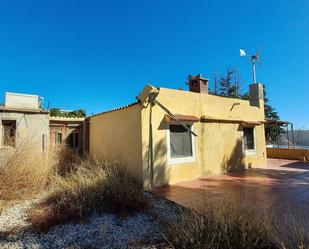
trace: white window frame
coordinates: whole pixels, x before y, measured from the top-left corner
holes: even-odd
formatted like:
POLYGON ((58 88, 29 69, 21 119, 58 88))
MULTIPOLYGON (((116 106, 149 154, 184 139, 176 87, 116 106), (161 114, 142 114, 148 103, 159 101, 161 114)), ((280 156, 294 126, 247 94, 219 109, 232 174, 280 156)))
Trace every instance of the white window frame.
POLYGON ((244 132, 242 128, 242 135, 243 147, 243 151, 245 155, 255 155, 257 151, 256 150, 257 146, 256 133, 256 127, 254 126, 243 126, 243 128, 252 128, 253 130, 253 135, 254 145, 254 149, 248 150, 245 149, 244 136, 244 132))
MULTIPOLYGON (((195 136, 191 133, 190 132, 191 137, 192 151, 192 156, 188 157, 173 158, 171 157, 170 138, 170 125, 181 125, 180 123, 176 122, 172 122, 167 125, 167 162, 169 165, 176 164, 181 164, 185 163, 194 162, 196 161, 196 155, 195 146, 196 148, 195 141, 195 136)), ((193 131, 194 133, 194 124, 190 122, 185 122, 186 124, 190 126, 192 132, 193 131)))

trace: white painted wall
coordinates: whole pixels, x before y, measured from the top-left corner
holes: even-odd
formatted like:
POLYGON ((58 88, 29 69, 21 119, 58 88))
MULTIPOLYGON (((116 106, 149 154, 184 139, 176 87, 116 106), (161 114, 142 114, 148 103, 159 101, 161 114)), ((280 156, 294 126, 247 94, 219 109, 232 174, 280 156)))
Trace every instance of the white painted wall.
POLYGON ((34 95, 24 94, 14 93, 6 92, 5 95, 5 106, 7 107, 20 108, 39 109, 39 97, 38 95, 34 95))
POLYGON ((16 144, 15 148, 25 145, 30 146, 32 150, 41 151, 43 152, 43 146, 47 152, 49 143, 49 118, 50 120, 49 114, 42 113, 36 114, 22 113, 4 112, 0 112, 0 159, 2 154, 9 150, 14 150, 14 148, 2 147, 2 120, 16 120, 16 144))

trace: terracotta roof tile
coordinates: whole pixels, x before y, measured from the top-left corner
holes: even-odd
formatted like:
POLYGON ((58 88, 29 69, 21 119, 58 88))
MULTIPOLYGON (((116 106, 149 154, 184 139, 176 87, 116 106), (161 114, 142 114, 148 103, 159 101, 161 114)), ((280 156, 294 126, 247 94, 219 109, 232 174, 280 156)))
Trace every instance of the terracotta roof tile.
MULTIPOLYGON (((176 114, 174 115, 178 120, 183 121, 194 122, 198 122, 200 119, 198 117, 191 115, 176 114)), ((166 114, 165 117, 166 122, 170 122, 174 121, 170 116, 166 114)))
POLYGON ((135 102, 133 103, 119 107, 106 111, 97 113, 98 114, 96 114, 86 117, 89 118, 96 116, 100 116, 99 115, 108 113, 123 109, 133 106, 139 103, 140 102, 135 102))

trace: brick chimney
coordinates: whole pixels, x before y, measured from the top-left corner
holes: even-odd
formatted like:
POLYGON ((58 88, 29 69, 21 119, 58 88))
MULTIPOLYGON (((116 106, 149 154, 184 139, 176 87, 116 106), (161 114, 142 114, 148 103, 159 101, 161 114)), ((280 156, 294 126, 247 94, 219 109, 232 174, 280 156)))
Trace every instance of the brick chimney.
POLYGON ((209 80, 205 78, 203 78, 201 74, 199 74, 196 76, 189 75, 187 84, 189 85, 189 90, 192 92, 208 94, 209 93, 208 86, 208 82, 209 80))

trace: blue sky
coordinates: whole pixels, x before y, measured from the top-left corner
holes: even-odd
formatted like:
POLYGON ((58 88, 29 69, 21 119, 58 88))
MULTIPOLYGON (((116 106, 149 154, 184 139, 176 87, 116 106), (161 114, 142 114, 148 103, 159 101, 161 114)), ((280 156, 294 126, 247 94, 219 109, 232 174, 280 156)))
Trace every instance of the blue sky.
POLYGON ((257 80, 266 84, 269 99, 280 115, 281 119, 293 121, 297 127, 309 129, 308 89, 309 27, 309 1, 275 1, 184 1, 180 0, 100 1, 46 1, 22 1, 9 0, 0 2, 0 92, 11 91, 38 94, 45 97, 45 103, 50 102, 50 106, 65 109, 85 108, 88 114, 94 113, 132 102, 145 84, 150 83, 156 86, 176 88, 186 88, 185 81, 187 75, 201 73, 213 82, 215 69, 222 72, 228 67, 238 67, 243 81, 243 91, 251 81, 250 65, 245 58, 239 58, 239 48, 243 48, 250 52, 262 47, 262 65, 257 67, 257 80))

